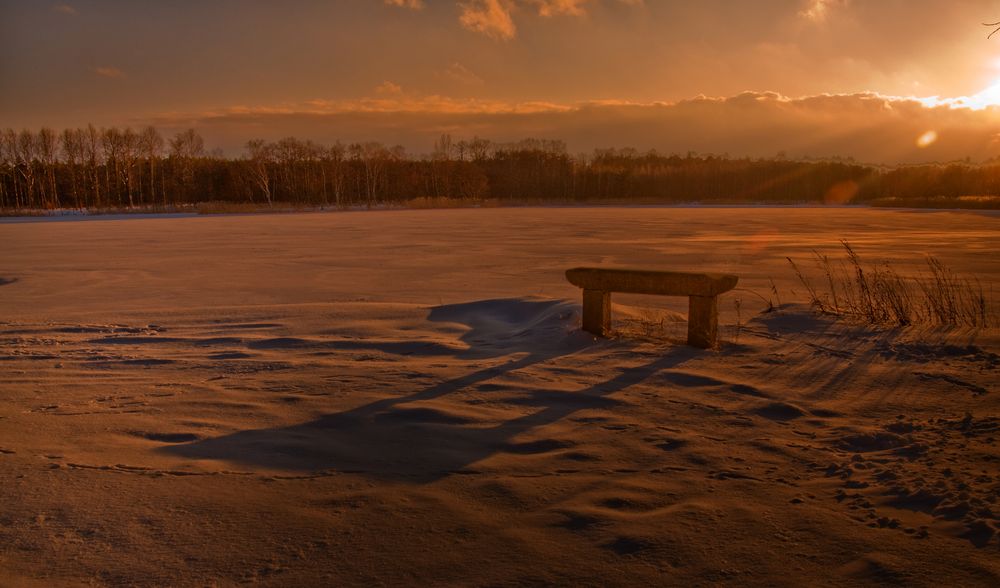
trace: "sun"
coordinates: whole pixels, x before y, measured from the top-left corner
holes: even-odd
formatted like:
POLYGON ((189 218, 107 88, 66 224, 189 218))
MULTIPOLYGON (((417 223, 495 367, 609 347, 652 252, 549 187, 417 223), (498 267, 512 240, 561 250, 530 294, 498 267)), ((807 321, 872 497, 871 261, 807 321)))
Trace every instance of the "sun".
POLYGON ((984 109, 990 107, 1000 106, 1000 81, 996 81, 993 85, 978 93, 967 98, 967 104, 970 108, 977 109, 984 109))
POLYGON ((990 108, 1000 108, 1000 80, 996 80, 992 85, 973 95, 943 98, 939 96, 933 96, 922 98, 913 98, 925 106, 931 108, 944 106, 952 108, 961 108, 975 110, 982 110, 990 108))

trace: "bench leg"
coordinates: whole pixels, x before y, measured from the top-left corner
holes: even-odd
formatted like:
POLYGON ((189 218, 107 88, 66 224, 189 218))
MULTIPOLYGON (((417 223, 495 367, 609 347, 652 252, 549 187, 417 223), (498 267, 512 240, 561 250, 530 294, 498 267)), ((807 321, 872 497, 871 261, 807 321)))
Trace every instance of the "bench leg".
POLYGON ((717 297, 689 296, 688 335, 687 343, 691 346, 705 349, 714 347, 717 341, 717 326, 718 320, 717 297))
POLYGON ((583 307, 582 326, 583 330, 599 336, 605 336, 610 329, 611 324, 610 315, 611 308, 610 299, 610 292, 597 290, 583 289, 583 307))

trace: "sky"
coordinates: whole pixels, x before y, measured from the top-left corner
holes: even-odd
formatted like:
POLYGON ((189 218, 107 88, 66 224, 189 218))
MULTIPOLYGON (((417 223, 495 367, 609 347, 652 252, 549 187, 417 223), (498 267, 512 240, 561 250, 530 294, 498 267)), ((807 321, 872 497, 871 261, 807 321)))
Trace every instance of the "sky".
POLYGON ((1000 158, 1000 33, 989 40, 987 23, 1000 21, 1000 0, 326 0, 67 0, 0 0, 0 128, 155 125, 167 135, 189 127, 200 131, 208 145, 236 155, 248 139, 293 136, 325 143, 373 140, 402 145, 413 153, 428 152, 439 134, 510 141, 528 137, 566 140, 571 153, 625 146, 668 153, 705 152, 754 157, 850 157, 874 164, 1000 158))

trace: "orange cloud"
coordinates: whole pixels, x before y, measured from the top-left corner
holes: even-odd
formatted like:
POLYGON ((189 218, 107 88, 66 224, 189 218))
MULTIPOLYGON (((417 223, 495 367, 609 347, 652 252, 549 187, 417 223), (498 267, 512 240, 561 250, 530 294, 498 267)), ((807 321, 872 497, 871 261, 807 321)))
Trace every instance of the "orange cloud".
POLYGON ((52 6, 52 11, 63 14, 68 15, 74 16, 78 14, 78 11, 72 6, 68 4, 64 3, 59 3, 52 6))
MULTIPOLYGON (((575 107, 542 101, 508 102, 494 100, 468 99, 459 99, 436 95, 416 97, 406 95, 401 91, 395 94, 349 100, 312 100, 297 108, 291 108, 296 112, 314 114, 338 114, 371 113, 390 114, 397 113, 444 114, 527 114, 571 111, 575 107)), ((209 116, 224 116, 229 113, 229 109, 211 112, 209 116)))
POLYGON ((610 146, 632 146, 642 150, 655 149, 662 153, 726 153, 734 157, 772 157, 782 151, 790 158, 827 157, 852 157, 862 162, 894 164, 1000 157, 996 128, 1000 128, 1000 106, 978 110, 926 105, 915 99, 891 97, 870 93, 792 98, 769 92, 747 92, 727 98, 698 97, 676 102, 639 103, 624 101, 606 101, 566 104, 543 102, 510 102, 430 96, 387 95, 349 100, 314 100, 304 104, 257 108, 239 107, 188 115, 163 115, 148 123, 170 128, 197 126, 209 141, 236 152, 249 136, 276 139, 289 134, 321 142, 374 140, 403 145, 416 153, 425 152, 442 132, 465 138, 477 135, 502 142, 528 137, 564 139, 572 153, 610 146), (937 140, 920 146, 914 141, 929 129, 936 129, 937 140))
POLYGON ((103 66, 94 68, 94 73, 101 77, 110 78, 123 78, 127 75, 121 70, 115 67, 103 66))
POLYGON ((829 17, 830 11, 839 6, 846 6, 849 0, 807 0, 805 5, 799 13, 800 17, 816 23, 820 23, 824 21, 829 17))
POLYGON ((417 10, 424 8, 424 4, 423 0, 384 0, 385 4, 389 5, 417 10))
POLYGON ((390 81, 385 81, 374 89, 377 95, 387 96, 403 95, 403 90, 401 86, 390 81))
POLYGON ((508 0, 471 0, 460 3, 461 11, 459 19, 462 26, 469 30, 497 39, 506 40, 512 39, 516 33, 516 29, 510 13, 513 4, 508 0))
POLYGON ((583 5, 589 0, 533 0, 533 3, 537 5, 538 12, 540 16, 546 17, 563 14, 568 15, 578 16, 584 13, 583 5))
MULTIPOLYGON (((526 10, 533 9, 540 17, 552 17, 561 15, 582 16, 586 14, 586 5, 600 0, 465 0, 458 3, 461 11, 459 21, 467 29, 500 40, 509 40, 515 37, 517 29, 513 19, 512 13, 520 8, 526 10)), ((621 3, 630 6, 642 6, 645 0, 617 0, 621 3)), ((391 0, 395 3, 402 0, 391 0)))
POLYGON ((439 79, 448 80, 466 86, 481 86, 485 83, 483 79, 458 62, 454 62, 442 72, 438 72, 434 75, 439 79))

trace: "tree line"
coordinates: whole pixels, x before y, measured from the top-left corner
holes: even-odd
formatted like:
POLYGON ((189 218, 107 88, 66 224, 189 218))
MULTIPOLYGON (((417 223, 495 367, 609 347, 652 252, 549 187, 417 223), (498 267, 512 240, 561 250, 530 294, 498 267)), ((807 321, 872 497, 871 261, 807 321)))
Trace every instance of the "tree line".
POLYGON ((37 131, 5 129, 0 136, 0 209, 17 209, 174 207, 210 201, 352 207, 389 205, 419 198, 470 200, 589 202, 807 203, 812 202, 955 201, 977 196, 995 204, 1000 196, 1000 165, 996 163, 874 167, 847 160, 799 161, 784 158, 754 159, 690 153, 667 155, 630 149, 600 149, 588 154, 570 155, 562 141, 529 139, 505 144, 478 138, 455 141, 443 134, 428 155, 410 156, 402 147, 373 142, 325 145, 292 137, 274 141, 251 139, 237 158, 206 151, 202 137, 192 128, 165 139, 156 128, 98 128, 90 126, 57 132, 45 127, 37 131))

